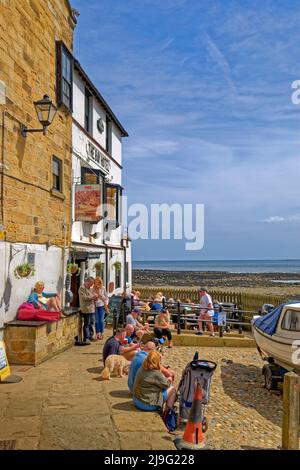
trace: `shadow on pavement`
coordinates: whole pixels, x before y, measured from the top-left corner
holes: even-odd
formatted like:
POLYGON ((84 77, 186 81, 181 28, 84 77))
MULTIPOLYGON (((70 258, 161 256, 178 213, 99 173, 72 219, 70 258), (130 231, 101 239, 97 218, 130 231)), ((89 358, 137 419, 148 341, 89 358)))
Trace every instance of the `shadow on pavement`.
POLYGON ((112 409, 115 410, 123 411, 127 411, 139 413, 142 412, 136 408, 133 404, 132 400, 129 400, 131 401, 116 404, 112 406, 112 409))
POLYGON ((252 408, 262 416, 277 426, 281 427, 281 422, 282 398, 280 392, 270 392, 265 389, 263 385, 262 373, 261 368, 254 365, 247 365, 228 362, 221 365, 221 376, 224 392, 232 399, 242 406, 252 408))
POLYGON ((94 368, 89 368, 88 367, 87 372, 95 374, 100 374, 102 372, 103 368, 104 367, 92 367, 94 368))
POLYGON ((112 397, 121 398, 130 398, 131 396, 130 391, 128 390, 114 390, 116 391, 111 391, 110 394, 112 397))

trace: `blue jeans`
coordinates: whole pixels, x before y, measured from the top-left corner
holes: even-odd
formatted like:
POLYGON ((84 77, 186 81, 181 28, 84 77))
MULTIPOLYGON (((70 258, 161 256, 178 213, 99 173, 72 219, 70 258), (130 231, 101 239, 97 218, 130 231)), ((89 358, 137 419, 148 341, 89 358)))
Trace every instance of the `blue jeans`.
POLYGON ((96 331, 97 335, 99 333, 103 334, 104 332, 104 324, 105 314, 105 310, 104 306, 99 306, 101 307, 96 307, 96 314, 95 312, 96 320, 96 331))
MULTIPOLYGON (((134 396, 133 397, 133 402, 135 406, 139 409, 143 411, 155 411, 159 409, 159 406, 153 405, 144 404, 144 403, 134 396)), ((163 390, 163 396, 164 402, 166 401, 167 397, 167 389, 163 390)))
POLYGON ((83 327, 83 331, 84 341, 89 340, 93 337, 94 331, 93 327, 95 322, 95 314, 93 313, 84 313, 83 315, 82 313, 84 323, 83 327))

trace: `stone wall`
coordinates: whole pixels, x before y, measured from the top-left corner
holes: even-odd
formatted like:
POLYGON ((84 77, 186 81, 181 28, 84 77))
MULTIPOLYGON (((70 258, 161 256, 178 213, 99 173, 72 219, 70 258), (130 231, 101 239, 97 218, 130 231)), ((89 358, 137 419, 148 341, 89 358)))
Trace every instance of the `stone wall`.
POLYGON ((27 364, 35 366, 74 345, 74 337, 78 335, 79 319, 79 314, 73 314, 58 321, 49 323, 43 322, 14 322, 7 324, 4 333, 4 338, 8 360, 10 364, 27 364))
POLYGON ((71 114, 60 107, 46 135, 41 133, 29 134, 24 138, 20 133, 21 123, 31 128, 41 127, 37 118, 33 102, 42 98, 44 94, 48 94, 51 100, 56 104, 56 40, 61 40, 72 52, 73 30, 70 24, 70 4, 65 0, 0 0, 0 81, 4 82, 6 93, 5 103, 0 104, 1 120, 1 144, 3 149, 1 162, 5 169, 0 176, 3 209, 0 218, 6 233, 6 241, 43 244, 49 242, 62 246, 64 239, 63 224, 67 223, 67 240, 70 238, 71 211, 70 206, 72 121, 71 114), (63 195, 52 193, 52 158, 53 154, 63 161, 63 195))

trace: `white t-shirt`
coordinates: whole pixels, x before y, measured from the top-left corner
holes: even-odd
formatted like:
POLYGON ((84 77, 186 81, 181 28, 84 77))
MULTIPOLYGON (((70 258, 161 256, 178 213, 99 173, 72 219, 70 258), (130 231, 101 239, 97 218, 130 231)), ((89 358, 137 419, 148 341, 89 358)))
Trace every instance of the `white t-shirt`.
POLYGON ((214 311, 213 309, 209 310, 205 310, 207 309, 209 304, 213 305, 212 304, 212 300, 211 296, 207 293, 201 297, 200 300, 200 313, 206 313, 210 316, 212 317, 214 315, 214 311))

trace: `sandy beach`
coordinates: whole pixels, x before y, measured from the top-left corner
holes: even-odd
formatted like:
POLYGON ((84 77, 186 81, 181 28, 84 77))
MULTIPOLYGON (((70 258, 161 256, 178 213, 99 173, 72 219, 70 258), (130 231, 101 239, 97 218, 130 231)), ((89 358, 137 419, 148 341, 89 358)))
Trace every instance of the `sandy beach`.
POLYGON ((208 288, 219 289, 223 291, 231 291, 244 293, 282 295, 298 296, 300 297, 300 274, 292 273, 233 273, 213 271, 167 271, 155 270, 137 269, 133 271, 133 284, 136 288, 149 286, 170 287, 183 287, 187 288, 205 286, 208 288), (291 284, 287 282, 291 280, 299 282, 299 284, 291 284))

